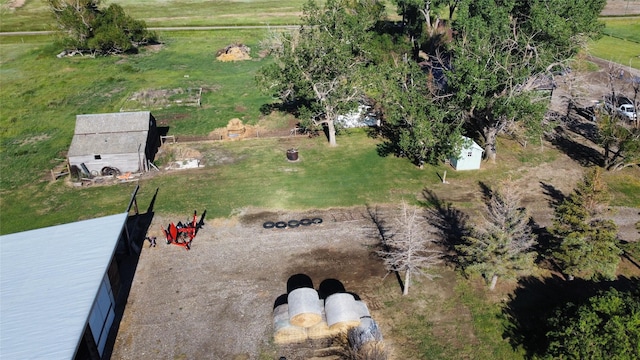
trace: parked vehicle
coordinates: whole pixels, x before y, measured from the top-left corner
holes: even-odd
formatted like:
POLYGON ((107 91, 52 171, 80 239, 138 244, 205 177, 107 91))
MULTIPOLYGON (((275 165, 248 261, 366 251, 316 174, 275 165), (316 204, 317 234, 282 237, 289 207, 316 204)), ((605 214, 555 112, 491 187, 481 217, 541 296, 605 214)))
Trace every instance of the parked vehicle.
POLYGON ((625 118, 629 121, 634 123, 637 119, 637 113, 635 107, 631 104, 623 104, 618 106, 616 110, 618 115, 625 118))
POLYGON ((615 102, 611 95, 606 95, 603 102, 604 108, 607 111, 612 115, 618 116, 626 120, 633 122, 637 121, 637 112, 634 106, 632 101, 628 98, 623 96, 619 96, 615 98, 615 102))

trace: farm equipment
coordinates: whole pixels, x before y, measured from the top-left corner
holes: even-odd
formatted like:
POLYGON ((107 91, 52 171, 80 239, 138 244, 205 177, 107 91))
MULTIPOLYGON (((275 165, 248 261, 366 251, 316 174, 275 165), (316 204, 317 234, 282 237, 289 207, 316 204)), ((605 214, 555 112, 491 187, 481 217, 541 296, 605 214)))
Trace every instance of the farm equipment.
POLYGON ((166 238, 167 244, 172 244, 184 247, 186 250, 190 250, 191 243, 195 237, 199 229, 204 226, 204 218, 206 214, 206 209, 198 222, 197 217, 197 212, 194 210, 193 219, 184 223, 180 222, 176 224, 170 223, 167 228, 162 230, 166 238))

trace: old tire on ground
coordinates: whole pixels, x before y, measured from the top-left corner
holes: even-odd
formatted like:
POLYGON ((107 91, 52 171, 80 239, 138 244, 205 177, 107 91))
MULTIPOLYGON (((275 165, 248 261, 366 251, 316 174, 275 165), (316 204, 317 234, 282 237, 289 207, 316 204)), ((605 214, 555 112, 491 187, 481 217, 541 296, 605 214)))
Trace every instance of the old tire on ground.
POLYGON ((106 176, 115 176, 120 174, 120 170, 114 167, 106 166, 101 169, 101 175, 106 176))
POLYGON ((263 228, 268 229, 270 229, 274 227, 275 225, 276 224, 272 221, 268 221, 264 223, 263 224, 263 228))
POLYGON ((295 228, 299 226, 300 224, 301 223, 297 220, 291 220, 287 222, 287 225, 292 228, 295 228))
POLYGON ((312 224, 312 220, 307 218, 303 219, 301 219, 299 223, 304 226, 308 226, 312 224))
POLYGON ((287 227, 287 223, 282 221, 280 221, 275 223, 275 227, 280 229, 285 228, 287 227))
POLYGON ((312 223, 316 224, 320 224, 324 221, 323 220, 322 218, 313 218, 312 221, 312 223))

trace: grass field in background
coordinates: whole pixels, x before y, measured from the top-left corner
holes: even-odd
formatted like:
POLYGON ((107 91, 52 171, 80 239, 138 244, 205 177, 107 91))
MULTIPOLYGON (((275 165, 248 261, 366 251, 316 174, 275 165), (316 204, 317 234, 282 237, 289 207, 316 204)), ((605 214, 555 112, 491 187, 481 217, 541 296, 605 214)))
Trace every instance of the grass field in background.
POLYGON ((159 52, 148 51, 137 55, 118 57, 76 57, 59 59, 54 55, 61 50, 52 45, 52 38, 43 37, 31 38, 25 43, 14 37, 9 38, 13 43, 3 42, 0 46, 2 56, 0 97, 3 109, 0 115, 0 138, 3 160, 0 164, 2 190, 36 181, 43 176, 43 171, 54 166, 51 162, 56 158, 63 158, 73 135, 76 114, 118 112, 129 97, 136 92, 149 90, 205 87, 211 89, 204 93, 201 108, 174 107, 167 109, 151 109, 159 122, 176 117, 176 112, 182 114, 180 121, 170 121, 170 133, 175 134, 207 134, 214 129, 225 125, 232 118, 240 118, 248 124, 255 124, 260 116, 259 106, 270 101, 269 97, 261 94, 255 89, 254 76, 263 61, 220 62, 215 59, 216 51, 229 44, 242 42, 254 49, 252 55, 257 58, 258 43, 263 31, 182 32, 160 34, 165 43, 159 52))
POLYGON ((599 40, 590 42, 588 51, 591 55, 640 70, 640 45, 639 43, 604 35, 599 40))
POLYGON ((601 20, 605 23, 605 28, 603 31, 603 33, 609 36, 615 37, 628 40, 633 42, 640 43, 640 17, 627 17, 625 18, 605 18, 601 20))
MULTIPOLYGON (((70 189, 57 183, 48 185, 49 171, 63 161, 73 134, 76 114, 117 112, 133 93, 147 90, 203 87, 209 89, 203 94, 202 107, 175 107, 151 110, 160 123, 169 124, 169 135, 205 135, 236 117, 248 124, 256 124, 262 117, 260 106, 273 100, 255 90, 254 73, 266 62, 257 56, 259 42, 265 34, 260 30, 237 31, 189 31, 160 33, 163 44, 160 49, 146 50, 139 54, 119 57, 92 57, 55 58, 59 50, 48 36, 4 38, 0 48, 1 59, 0 66, 2 111, 0 115, 0 186, 2 220, 0 233, 13 232, 122 211, 123 202, 127 204, 131 189, 120 190, 124 185, 112 188, 70 189), (251 46, 254 60, 224 63, 214 60, 218 49, 236 41, 251 46), (42 214, 36 219, 24 219, 25 214, 42 214)), ((353 142, 365 147, 363 155, 345 146, 347 141, 340 136, 338 149, 330 149, 336 155, 324 157, 325 145, 320 138, 301 154, 305 158, 321 155, 311 168, 307 162, 298 163, 295 173, 281 173, 268 166, 262 169, 261 164, 279 163, 284 149, 266 141, 239 143, 247 149, 236 149, 237 144, 228 144, 229 151, 249 151, 259 164, 247 160, 233 166, 222 166, 210 175, 207 170, 194 173, 194 182, 187 181, 176 175, 150 180, 142 191, 141 196, 157 187, 173 197, 171 202, 158 204, 160 210, 174 212, 194 207, 194 191, 204 195, 197 208, 209 206, 212 214, 227 216, 242 206, 287 207, 293 208, 346 206, 371 202, 393 202, 408 194, 419 192, 425 185, 439 183, 435 170, 419 172, 403 159, 378 158, 374 142, 353 142), (242 183, 236 179, 240 174, 253 174, 242 183), (243 190, 217 193, 220 187, 243 190), (318 196, 312 189, 332 189, 318 196), (274 145, 277 156, 264 150, 274 145), (263 179, 273 179, 274 183, 264 187, 263 179), (283 194, 281 189, 294 189, 283 194)), ((612 175, 615 204, 638 207, 638 182, 621 181, 612 175)), ((508 153, 516 163, 530 166, 550 160, 556 155, 549 153, 519 152, 518 146, 502 149, 501 157, 508 153)), ((467 176, 449 172, 450 179, 467 176)), ((459 206, 471 206, 463 202, 459 206)))
POLYGON ((589 42, 588 51, 591 55, 638 69, 640 69, 640 17, 635 17, 631 18, 605 18, 601 19, 605 24, 604 35, 598 40, 589 42))

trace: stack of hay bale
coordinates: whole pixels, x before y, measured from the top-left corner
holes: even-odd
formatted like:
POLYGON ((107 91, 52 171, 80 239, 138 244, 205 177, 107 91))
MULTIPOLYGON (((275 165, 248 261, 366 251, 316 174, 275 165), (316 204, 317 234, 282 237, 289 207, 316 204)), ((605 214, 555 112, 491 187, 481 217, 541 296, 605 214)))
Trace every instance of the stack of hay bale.
POLYGON ((355 328, 363 327, 363 331, 357 332, 366 334, 357 338, 367 341, 380 341, 381 337, 375 326, 377 335, 372 337, 366 335, 373 321, 365 303, 356 299, 351 293, 336 293, 329 296, 324 300, 320 299, 317 291, 312 288, 299 288, 290 292, 287 297, 287 302, 276 306, 273 313, 274 329, 274 341, 278 344, 285 344, 299 342, 309 339, 320 339, 333 337, 341 333, 346 333, 355 328))

